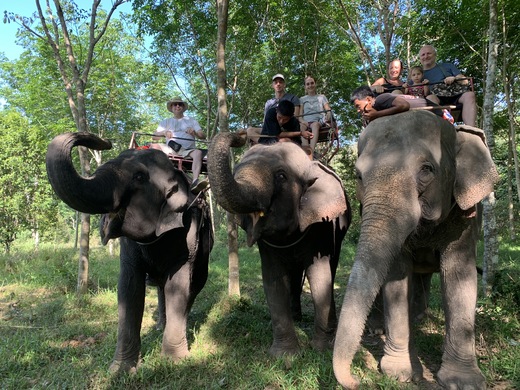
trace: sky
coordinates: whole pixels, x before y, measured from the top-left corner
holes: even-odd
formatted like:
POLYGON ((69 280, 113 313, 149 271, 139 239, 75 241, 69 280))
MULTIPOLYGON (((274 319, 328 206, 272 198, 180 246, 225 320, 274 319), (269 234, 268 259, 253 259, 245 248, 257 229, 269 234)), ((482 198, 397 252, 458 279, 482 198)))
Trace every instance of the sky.
MULTIPOLYGON (((9 60, 13 60, 17 59, 24 49, 20 46, 16 45, 16 32, 21 27, 16 23, 4 23, 3 19, 4 15, 4 11, 12 12, 24 16, 31 16, 37 9, 34 0, 0 0, 0 10, 2 18, 2 22, 0 24, 0 52, 3 52, 9 60)), ((76 0, 76 3, 80 8, 91 9, 92 0, 76 0)), ((118 10, 128 13, 131 13, 131 6, 130 2, 118 7, 118 10)), ((112 0, 101 0, 101 8, 108 10, 112 4, 112 0)), ((40 0, 43 8, 46 1, 40 0)), ((117 13, 115 15, 117 18, 117 13)))

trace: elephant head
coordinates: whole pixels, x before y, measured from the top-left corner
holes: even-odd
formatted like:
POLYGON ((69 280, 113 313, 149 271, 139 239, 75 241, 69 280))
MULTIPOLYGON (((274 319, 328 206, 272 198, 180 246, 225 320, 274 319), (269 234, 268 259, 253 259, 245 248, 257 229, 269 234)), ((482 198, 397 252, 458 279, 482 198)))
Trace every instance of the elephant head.
POLYGON ((188 180, 184 173, 174 168, 165 154, 156 150, 126 150, 116 158, 101 165, 91 177, 86 178, 79 175, 72 164, 71 153, 74 146, 83 146, 96 150, 104 150, 112 148, 110 142, 99 138, 91 133, 64 133, 54 138, 48 148, 46 159, 46 163, 49 180, 57 195, 70 207, 81 212, 92 214, 103 214, 101 232, 104 244, 110 239, 125 236, 134 240, 143 242, 152 241, 168 230, 183 226, 182 215, 188 204, 190 194, 188 180))
POLYGON ((334 172, 319 162, 309 160, 302 148, 291 142, 281 142, 269 146, 257 145, 245 152, 241 161, 232 172, 230 166, 230 147, 238 147, 243 145, 245 140, 235 133, 221 133, 214 137, 208 152, 208 176, 212 190, 218 203, 229 212, 242 215, 242 226, 247 233, 249 247, 261 237, 276 242, 281 234, 286 237, 296 232, 302 232, 313 223, 331 221, 347 211, 347 200, 340 180, 334 172))
POLYGON ((457 129, 444 120, 428 112, 413 111, 381 118, 370 123, 361 133, 358 144, 357 177, 357 196, 362 205, 362 221, 359 241, 341 312, 334 348, 333 367, 338 380, 344 388, 357 388, 359 382, 350 375, 350 364, 359 344, 369 311, 380 288, 385 285, 385 318, 388 335, 381 370, 406 381, 423 374, 414 364, 419 361, 412 354, 407 343, 398 344, 409 338, 409 327, 405 325, 410 319, 408 303, 408 278, 417 259, 411 253, 423 247, 441 254, 431 266, 441 270, 443 277, 443 295, 447 309, 447 341, 443 362, 438 378, 445 386, 466 385, 480 388, 484 379, 477 367, 472 345, 474 333, 474 312, 476 300, 476 285, 475 250, 478 231, 477 204, 492 191, 498 175, 481 130, 464 126, 457 129), (394 302, 404 302, 402 308, 394 302))

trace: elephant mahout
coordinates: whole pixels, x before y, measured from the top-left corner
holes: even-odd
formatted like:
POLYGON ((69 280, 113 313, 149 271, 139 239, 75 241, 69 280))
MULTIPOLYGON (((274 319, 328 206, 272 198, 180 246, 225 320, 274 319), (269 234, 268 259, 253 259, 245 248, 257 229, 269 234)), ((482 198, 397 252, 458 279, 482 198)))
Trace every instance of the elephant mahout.
POLYGON ((428 273, 440 271, 442 301, 445 318, 445 338, 442 361, 437 377, 439 384, 450 389, 483 389, 487 384, 476 362, 474 326, 477 289, 476 248, 481 222, 481 200, 493 191, 493 186, 498 180, 498 174, 486 144, 483 130, 467 126, 454 127, 444 120, 428 112, 412 111, 380 118, 370 123, 359 136, 357 167, 357 197, 363 206, 359 240, 340 315, 333 353, 333 367, 337 379, 344 388, 357 388, 360 382, 351 375, 350 367, 360 342, 366 320, 377 293, 383 287, 384 312, 386 341, 380 367, 383 373, 403 381, 422 379, 422 367, 413 344, 410 321, 411 276, 413 272, 428 273))
POLYGON ((301 316, 300 298, 304 273, 309 283, 315 310, 314 333, 311 345, 319 351, 331 346, 337 322, 336 311, 333 292, 334 282, 342 242, 351 220, 351 209, 341 181, 332 170, 316 161, 311 161, 301 147, 291 142, 282 142, 267 146, 256 145, 247 150, 232 173, 230 166, 230 148, 243 146, 246 140, 234 133, 221 133, 214 137, 208 151, 208 178, 216 201, 226 210, 240 217, 240 225, 247 235, 247 243, 250 247, 256 242, 260 252, 263 285, 272 321, 273 341, 269 351, 270 355, 295 354, 300 350, 293 319, 301 316))
POLYGON ((47 171, 50 182, 57 195, 70 207, 81 212, 91 214, 101 214, 101 236, 104 245, 109 239, 121 237, 120 260, 120 271, 118 283, 118 333, 116 350, 110 371, 135 371, 139 363, 141 343, 140 333, 145 301, 145 287, 147 276, 159 286, 160 306, 164 305, 166 320, 162 343, 162 354, 177 360, 189 355, 186 333, 187 317, 195 298, 207 281, 209 254, 213 244, 213 239, 209 209, 202 194, 198 197, 190 193, 190 181, 184 173, 176 168, 163 152, 156 150, 127 150, 100 166, 91 177, 85 178, 78 175, 71 161, 71 150, 76 146, 83 146, 96 150, 110 149, 112 144, 89 133, 65 133, 56 137, 49 145, 46 158, 47 171))

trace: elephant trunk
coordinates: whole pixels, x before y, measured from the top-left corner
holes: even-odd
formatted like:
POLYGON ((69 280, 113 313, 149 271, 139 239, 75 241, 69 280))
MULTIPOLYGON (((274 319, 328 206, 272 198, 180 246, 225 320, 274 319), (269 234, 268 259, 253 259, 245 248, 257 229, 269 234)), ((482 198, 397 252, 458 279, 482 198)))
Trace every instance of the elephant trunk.
POLYGON ((359 346, 367 318, 377 295, 385 281, 389 270, 395 260, 399 257, 403 244, 418 222, 420 213, 414 208, 404 209, 404 204, 397 212, 395 207, 388 207, 396 200, 389 197, 385 202, 378 201, 378 205, 363 202, 361 232, 354 263, 349 279, 341 311, 334 345, 333 360, 333 370, 338 381, 345 389, 358 388, 359 382, 350 374, 350 367, 355 354, 359 346))
POLYGON ((112 148, 110 141, 101 139, 90 133, 62 133, 53 139, 48 148, 46 158, 46 165, 48 177, 52 187, 60 199, 72 208, 81 212, 91 214, 100 214, 109 212, 113 210, 113 191, 117 178, 112 174, 112 170, 107 170, 101 174, 97 172, 92 177, 84 178, 78 174, 72 162, 71 153, 74 146, 84 146, 96 150, 106 150, 112 148))
POLYGON ((220 133, 214 137, 208 151, 208 178, 217 202, 226 210, 235 214, 246 214, 266 211, 269 206, 272 192, 272 176, 269 172, 269 165, 261 164, 261 160, 256 159, 247 164, 239 164, 233 175, 230 165, 230 147, 239 147, 244 145, 244 138, 235 133, 220 133))

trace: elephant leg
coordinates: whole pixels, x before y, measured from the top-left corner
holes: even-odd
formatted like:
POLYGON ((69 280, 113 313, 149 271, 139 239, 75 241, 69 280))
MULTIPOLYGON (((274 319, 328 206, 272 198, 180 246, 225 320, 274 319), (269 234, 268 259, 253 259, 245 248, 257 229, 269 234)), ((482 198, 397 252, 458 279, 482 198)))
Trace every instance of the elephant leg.
POLYGON ((188 342, 186 334, 187 326, 187 318, 193 299, 190 295, 191 263, 187 262, 172 275, 167 278, 164 289, 166 312, 166 324, 163 336, 162 347, 162 354, 171 358, 176 361, 189 356, 188 342))
POLYGON ((429 305, 429 299, 430 295, 431 283, 433 273, 413 273, 412 280, 412 288, 413 292, 412 299, 412 322, 419 322, 425 318, 427 314, 427 310, 429 305))
POLYGON ((332 348, 334 335, 337 325, 337 318, 334 298, 333 293, 333 280, 330 265, 330 257, 318 254, 314 259, 313 263, 307 268, 307 275, 309 282, 315 311, 314 334, 311 344, 313 348, 320 351, 332 348))
POLYGON ((290 285, 291 307, 291 313, 294 321, 302 321, 302 313, 301 300, 302 288, 304 280, 303 269, 296 269, 291 271, 289 276, 290 280, 290 285))
POLYGON ((158 286, 157 289, 158 304, 156 329, 159 330, 164 330, 166 323, 166 317, 165 298, 164 287, 158 286))
POLYGON ((476 244, 467 228, 458 242, 454 242, 449 245, 442 257, 441 266, 441 287, 446 319, 446 333, 441 367, 437 375, 438 382, 446 388, 486 389, 486 380, 478 367, 475 354, 475 334, 474 329, 477 292, 477 273, 475 264, 476 254, 476 244))
POLYGON ((124 371, 125 372, 134 372, 139 364, 141 342, 140 333, 144 309, 145 295, 145 273, 135 267, 135 263, 125 260, 132 257, 129 253, 128 245, 124 245, 125 238, 122 238, 121 252, 120 271, 118 282, 118 332, 116 349, 113 361, 109 369, 112 372, 124 371))
POLYGON ((411 275, 411 259, 402 259, 397 262, 395 267, 390 270, 389 277, 383 288, 384 307, 385 319, 385 330, 386 338, 383 356, 380 363, 381 370, 384 374, 395 378, 404 382, 412 380, 416 381, 422 379, 423 370, 412 342, 411 333, 410 319, 411 285, 410 281, 411 275))
POLYGON ((270 312, 273 332, 273 342, 268 352, 274 356, 280 356, 284 354, 292 355, 298 353, 300 349, 291 312, 291 284, 290 277, 282 263, 282 259, 276 256, 272 258, 264 253, 261 253, 262 273, 264 290, 270 312))
POLYGON ((373 305, 367 320, 367 327, 369 332, 373 334, 380 335, 384 334, 384 329, 385 325, 384 318, 384 307, 382 289, 381 290, 376 297, 373 305))

